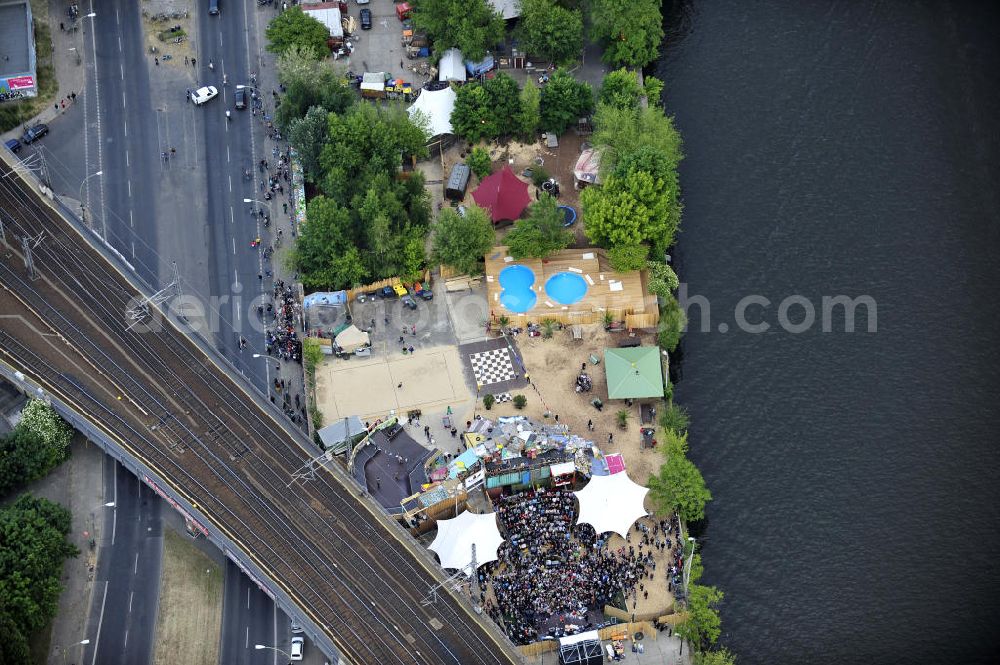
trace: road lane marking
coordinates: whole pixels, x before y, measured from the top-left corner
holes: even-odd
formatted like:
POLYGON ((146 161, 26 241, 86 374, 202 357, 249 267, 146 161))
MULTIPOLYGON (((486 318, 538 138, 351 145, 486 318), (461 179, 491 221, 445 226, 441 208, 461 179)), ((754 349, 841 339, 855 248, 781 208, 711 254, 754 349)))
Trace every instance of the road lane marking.
MULTIPOLYGON (((123 124, 124 136, 126 137, 128 136, 127 125, 127 120, 123 120, 123 124)), ((128 152, 126 149, 126 157, 128 152)))
POLYGON ((230 149, 228 145, 227 146, 226 148, 227 152, 227 162, 231 162, 230 151, 230 149))
POLYGON ((232 240, 233 250, 233 254, 236 255, 236 250, 235 237, 233 237, 232 240))
POLYGON ((129 209, 129 215, 130 227, 134 227, 133 213, 132 209, 129 209))
POLYGON ((235 224, 234 215, 234 210, 232 206, 230 206, 231 219, 231 223, 235 224))
POLYGON ((120 70, 121 80, 124 80, 124 70, 123 63, 120 63, 120 70))
POLYGON ((122 52, 123 50, 121 38, 119 35, 118 40, 119 51, 122 52))
POLYGON ((248 586, 247 591, 247 608, 249 611, 250 607, 250 589, 248 586))
POLYGON ((123 650, 124 652, 127 648, 128 634, 128 629, 126 629, 124 636, 123 646, 123 650))
POLYGON ((131 184, 129 179, 127 182, 128 190, 128 195, 130 199, 132 195, 131 190, 131 184))
POLYGON ((227 178, 228 180, 228 184, 230 193, 232 193, 233 189, 232 185, 232 181, 231 176, 229 176, 227 178))
POLYGON ((108 587, 108 581, 105 581, 105 587, 102 599, 101 609, 99 619, 94 645, 92 661, 92 665, 95 665, 97 656, 101 632, 108 587))
POLYGON ((126 99, 124 91, 122 94, 123 109, 126 109, 126 99))
POLYGON ((137 574, 137 567, 139 555, 138 551, 135 556, 134 566, 133 575, 137 574))
POLYGON ((130 166, 130 162, 129 151, 130 150, 126 149, 125 153, 126 163, 126 167, 130 166))
POLYGON ((246 626, 245 648, 246 649, 248 649, 249 641, 249 626, 246 626))
POLYGON ((136 257, 135 248, 135 244, 136 243, 132 242, 132 256, 134 260, 136 257))
POLYGON ((132 609, 133 602, 134 596, 134 591, 132 591, 131 593, 130 591, 129 603, 129 607, 128 612, 131 613, 132 609))

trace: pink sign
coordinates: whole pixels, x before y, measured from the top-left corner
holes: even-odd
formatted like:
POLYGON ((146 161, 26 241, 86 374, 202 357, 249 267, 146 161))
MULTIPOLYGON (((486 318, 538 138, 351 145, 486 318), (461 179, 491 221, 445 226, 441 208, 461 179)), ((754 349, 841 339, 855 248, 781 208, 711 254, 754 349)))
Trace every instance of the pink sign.
POLYGON ((615 453, 613 454, 609 454, 605 456, 605 461, 608 468, 609 475, 613 475, 625 470, 625 465, 623 457, 620 453, 615 453))
POLYGON ((8 86, 10 90, 31 89, 35 87, 35 83, 33 77, 29 76, 21 76, 17 77, 11 77, 7 79, 8 86))

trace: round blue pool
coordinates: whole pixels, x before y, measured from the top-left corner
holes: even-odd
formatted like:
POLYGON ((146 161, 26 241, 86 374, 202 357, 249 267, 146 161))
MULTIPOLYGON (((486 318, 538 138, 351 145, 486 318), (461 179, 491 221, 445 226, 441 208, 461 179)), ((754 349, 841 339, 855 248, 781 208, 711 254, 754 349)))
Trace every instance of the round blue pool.
POLYGON ((564 217, 563 226, 566 227, 572 226, 575 222, 578 215, 573 207, 565 205, 561 205, 557 207, 563 212, 564 217))
POLYGON ((549 278, 545 285, 545 292, 555 301, 563 305, 573 304, 581 300, 587 292, 587 283, 581 275, 570 272, 560 272, 549 278))
POLYGON ((500 303, 508 310, 517 313, 522 313, 528 311, 536 304, 537 296, 531 288, 535 281, 534 272, 528 267, 521 265, 512 265, 500 271, 498 280, 502 290, 500 296, 500 303))

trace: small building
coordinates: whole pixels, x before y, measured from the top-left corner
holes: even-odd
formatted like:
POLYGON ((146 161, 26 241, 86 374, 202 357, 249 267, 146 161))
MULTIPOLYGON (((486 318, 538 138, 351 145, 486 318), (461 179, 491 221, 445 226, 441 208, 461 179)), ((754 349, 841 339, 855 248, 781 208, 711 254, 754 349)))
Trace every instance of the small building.
POLYGON ((343 44, 344 34, 340 5, 340 2, 326 2, 317 4, 305 5, 302 8, 304 13, 320 22, 328 29, 332 45, 338 47, 343 44))
POLYGON ((450 173, 445 191, 446 197, 456 200, 461 200, 464 198, 471 173, 470 167, 467 164, 461 163, 453 166, 450 173))
POLYGON ((349 416, 337 420, 316 432, 323 448, 336 454, 341 454, 351 448, 367 434, 367 430, 358 416, 349 416))
MULTIPOLYGON (((0 61, 0 101, 8 101, 37 96, 38 90, 36 67, 36 53, 31 6, 29 0, 6 0, 0 3, 0 42, 3 46, 0 61)), ((78 15, 79 11, 74 4, 70 9, 78 15)))

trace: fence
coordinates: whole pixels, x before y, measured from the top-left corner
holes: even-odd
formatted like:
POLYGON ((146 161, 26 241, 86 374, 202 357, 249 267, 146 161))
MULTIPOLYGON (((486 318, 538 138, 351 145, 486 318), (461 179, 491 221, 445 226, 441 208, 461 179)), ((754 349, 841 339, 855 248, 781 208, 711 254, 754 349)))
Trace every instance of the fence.
MULTIPOLYGON (((598 630, 600 640, 605 641, 615 639, 630 639, 638 632, 642 632, 644 637, 651 637, 655 640, 658 636, 658 632, 650 621, 639 621, 615 624, 598 630)), ((538 656, 542 654, 558 650, 560 643, 556 640, 544 640, 517 647, 522 655, 527 658, 538 656)))

